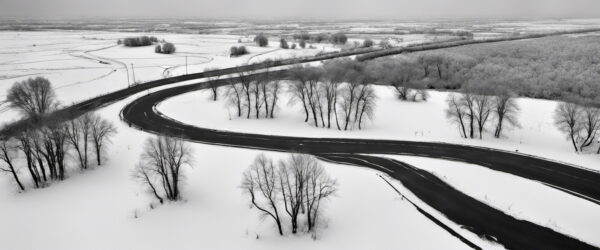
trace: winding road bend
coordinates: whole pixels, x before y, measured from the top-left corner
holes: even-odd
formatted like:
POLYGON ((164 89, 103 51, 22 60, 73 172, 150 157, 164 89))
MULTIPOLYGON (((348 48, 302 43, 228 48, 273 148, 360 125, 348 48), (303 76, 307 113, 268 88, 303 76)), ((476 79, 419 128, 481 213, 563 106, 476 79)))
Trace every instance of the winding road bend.
MULTIPOLYGON (((411 155, 452 160, 470 163, 540 182, 554 188, 598 204, 600 203, 600 173, 538 158, 490 149, 451 144, 408 141, 374 140, 323 138, 306 138, 239 133, 190 126, 171 119, 159 113, 153 108, 159 103, 168 98, 192 91, 208 88, 206 83, 197 83, 161 90, 141 97, 126 106, 121 113, 123 119, 131 125, 149 132, 177 136, 196 142, 236 147, 312 154, 323 160, 344 164, 371 168, 382 172, 399 181, 409 190, 430 207, 444 214, 447 218, 482 237, 496 241, 510 249, 597 249, 597 248, 572 237, 530 222, 514 218, 479 201, 457 190, 430 173, 399 161, 383 157, 370 156, 364 154, 378 154, 411 155)), ((179 76, 148 82, 110 93, 67 107, 48 116, 50 120, 68 120, 145 90, 180 82, 205 78, 211 76, 221 76, 242 72, 251 72, 261 69, 365 54, 362 60, 401 53, 452 47, 487 42, 495 42, 542 37, 548 34, 531 37, 496 39, 488 41, 467 41, 436 45, 419 46, 387 50, 365 49, 339 53, 326 54, 308 58, 282 60, 179 76)), ((26 119, 6 126, 0 131, 0 136, 12 136, 32 124, 26 119)), ((285 78, 285 70, 270 72, 271 77, 285 78)), ((221 78, 220 84, 224 85, 231 81, 235 81, 237 77, 221 78)), ((563 32, 558 34, 593 32, 600 30, 582 30, 584 31, 563 32)), ((480 248, 458 236, 457 236, 472 248, 480 248)), ((256 73, 255 77, 264 73, 256 73)), ((426 212, 418 209, 427 216, 426 212)))
MULTIPOLYGON (((408 141, 320 138, 307 138, 241 133, 191 126, 169 118, 157 111, 154 106, 169 98, 192 91, 208 88, 207 83, 198 83, 161 90, 139 98, 126 106, 122 111, 123 119, 130 124, 145 131, 180 137, 196 142, 234 147, 249 148, 296 153, 307 153, 328 161, 371 168, 385 173, 397 180, 420 199, 434 209, 442 213, 449 219, 478 235, 496 241, 510 249, 594 249, 595 247, 576 239, 528 221, 517 219, 485 204, 455 189, 431 173, 393 159, 366 155, 371 154, 411 155, 465 162, 541 182, 565 192, 596 202, 600 199, 600 174, 572 166, 537 158, 497 150, 452 144, 408 141)), ((271 72, 272 76, 284 77, 285 71, 271 72)), ((222 79, 221 84, 238 80, 234 77, 229 79, 222 79)), ((262 74, 256 74, 249 77, 257 77, 262 74)))

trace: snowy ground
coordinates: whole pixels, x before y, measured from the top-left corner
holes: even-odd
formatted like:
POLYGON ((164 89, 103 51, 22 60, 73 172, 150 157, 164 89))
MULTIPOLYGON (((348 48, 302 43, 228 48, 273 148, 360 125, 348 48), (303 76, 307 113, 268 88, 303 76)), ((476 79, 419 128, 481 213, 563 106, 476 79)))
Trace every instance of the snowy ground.
POLYGON ((277 40, 270 41, 269 46, 262 48, 255 45, 250 37, 230 35, 204 35, 153 33, 152 34, 90 31, 47 31, 43 32, 0 32, 0 124, 15 119, 18 115, 1 104, 5 100, 6 91, 14 82, 42 75, 50 80, 60 101, 66 105, 127 87, 128 83, 149 81, 177 75, 185 74, 187 57, 187 73, 201 72, 207 69, 231 67, 264 60, 306 56, 314 55, 322 51, 328 52, 340 49, 328 44, 313 44, 313 48, 286 50, 279 49, 279 44, 277 40), (136 47, 126 47, 115 44, 118 39, 149 34, 173 43, 178 47, 176 53, 168 55, 154 53, 154 46, 136 47), (229 57, 229 47, 245 45, 251 54, 233 58, 229 57), (242 38, 242 43, 237 42, 242 38))
MULTIPOLYGON (((149 134, 130 128, 119 121, 118 114, 125 104, 136 98, 131 97, 97 111, 118 125, 119 131, 109 152, 110 158, 106 165, 84 173, 74 170, 67 180, 44 189, 17 193, 8 176, 0 176, 0 249, 68 249, 95 248, 162 249, 166 248, 251 249, 311 248, 322 249, 461 249, 467 247, 420 214, 408 203, 399 199, 397 194, 371 170, 325 163, 326 170, 340 182, 339 195, 327 206, 328 228, 322 230, 316 242, 307 235, 278 237, 269 220, 260 222, 239 189, 242 173, 260 151, 194 144, 196 163, 193 169, 188 170, 184 196, 186 201, 150 210, 151 197, 129 176, 138 158, 143 141, 149 134)), ((174 55, 154 55, 153 47, 127 48, 115 45, 116 39, 140 34, 125 33, 60 31, 56 32, 0 32, 0 100, 13 82, 37 75, 48 77, 55 87, 59 99, 66 104, 126 87, 127 83, 126 65, 132 77, 130 64, 134 64, 136 80, 145 81, 184 73, 186 55, 190 74, 211 67, 227 67, 265 59, 307 55, 335 49, 330 47, 290 51, 279 50, 277 42, 272 40, 268 48, 257 48, 242 37, 252 54, 237 58, 229 58, 227 52, 241 36, 223 35, 150 34, 174 43, 179 51, 174 55)), ((275 120, 237 119, 225 107, 224 102, 211 102, 206 91, 190 93, 167 100, 157 108, 169 116, 193 125, 243 132, 265 133, 265 126, 273 134, 295 136, 375 138, 435 141, 476 145, 526 153, 600 170, 600 156, 590 154, 576 155, 564 137, 553 125, 552 118, 555 102, 520 98, 522 128, 507 131, 505 139, 493 139, 489 134, 483 141, 461 139, 455 127, 447 123, 444 112, 446 92, 431 92, 431 99, 424 103, 399 102, 388 87, 376 87, 379 98, 375 122, 362 131, 355 130, 343 132, 313 127, 304 123, 300 109, 282 100, 275 120)), ((532 181, 467 164, 414 157, 397 158, 435 173, 463 192, 519 218, 524 218, 600 246, 594 234, 599 231, 598 210, 586 202, 532 181)), ((17 114, 0 106, 0 124, 15 119, 17 114)), ((459 228, 461 234, 483 247, 496 247, 459 228)), ((287 157, 280 153, 266 153, 272 157, 287 157)), ((396 187, 403 190, 399 183, 394 182, 396 187)))
MULTIPOLYGON (((239 187, 243 172, 260 151, 198 144, 193 144, 196 162, 193 169, 188 169, 183 202, 161 206, 153 210, 149 208, 150 203, 156 203, 141 187, 130 178, 130 173, 138 159, 143 140, 151 135, 128 127, 119 121, 118 113, 125 104, 136 98, 132 97, 97 111, 118 125, 119 133, 115 138, 109 151, 110 158, 106 165, 83 173, 73 172, 66 181, 38 190, 31 190, 25 193, 16 193, 9 178, 4 175, 0 180, 0 194, 1 248, 40 249, 78 249, 91 247, 105 249, 125 248, 132 249, 196 248, 221 249, 349 249, 384 248, 439 249, 443 248, 466 249, 464 244, 424 217, 408 203, 399 199, 397 194, 371 170, 324 163, 328 172, 337 179, 340 185, 338 194, 328 205, 325 213, 328 218, 327 228, 321 230, 318 240, 314 241, 308 235, 279 237, 269 221, 260 221, 255 210, 250 210, 248 200, 243 196, 239 187), (36 235, 36 241, 28 240, 29 235, 36 235), (66 236, 67 240, 55 241, 66 236)), ((460 232, 480 246, 493 247, 465 230, 460 232)), ((266 153, 270 157, 280 158, 288 155, 280 153, 266 153)))

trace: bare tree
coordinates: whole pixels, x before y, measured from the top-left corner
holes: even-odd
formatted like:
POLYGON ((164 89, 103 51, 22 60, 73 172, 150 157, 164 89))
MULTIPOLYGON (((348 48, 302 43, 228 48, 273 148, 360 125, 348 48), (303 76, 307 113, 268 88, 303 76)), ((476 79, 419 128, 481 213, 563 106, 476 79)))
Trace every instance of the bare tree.
POLYGON ((461 96, 460 101, 460 105, 464 107, 466 116, 467 119, 468 117, 469 138, 474 138, 474 130, 475 132, 474 126, 476 118, 476 110, 475 95, 469 92, 469 90, 466 90, 461 96))
POLYGON ((261 218, 270 217, 275 221, 279 234, 283 236, 281 221, 278 210, 277 202, 279 198, 278 179, 275 167, 270 159, 267 159, 263 154, 259 154, 248 170, 244 173, 241 187, 250 197, 252 205, 261 212, 261 218))
POLYGON ((135 168, 132 174, 132 177, 142 183, 146 184, 154 196, 154 197, 158 199, 161 205, 164 201, 163 197, 159 194, 159 186, 156 186, 155 182, 155 170, 152 165, 145 165, 141 163, 138 163, 135 168))
POLYGON ((298 216, 304 204, 303 199, 304 198, 303 194, 307 178, 308 165, 314 163, 314 161, 310 161, 310 157, 306 155, 293 155, 286 161, 280 161, 278 174, 280 187, 282 194, 282 199, 286 212, 290 218, 293 234, 297 233, 298 223, 298 216))
POLYGON ((305 122, 308 122, 309 118, 308 103, 307 98, 308 94, 307 91, 306 84, 308 80, 305 71, 304 67, 300 66, 296 66, 291 68, 288 72, 290 77, 293 81, 289 90, 292 96, 289 102, 301 101, 305 115, 305 122))
POLYGON ((5 166, 0 165, 0 171, 5 172, 11 174, 14 180, 17 185, 21 190, 25 190, 25 189, 19 178, 16 167, 13 163, 13 159, 16 157, 15 152, 17 148, 14 141, 9 138, 0 138, 0 161, 4 162, 7 165, 5 166))
POLYGON ((578 134, 579 150, 582 151, 593 143, 600 128, 600 112, 597 108, 589 107, 584 107, 582 110, 580 126, 581 128, 578 134))
POLYGON ((230 106, 234 106, 236 108, 238 117, 241 117, 242 113, 242 102, 243 90, 240 84, 234 83, 236 82, 231 81, 228 88, 226 92, 226 96, 227 102, 230 106))
POLYGON ((313 156, 309 156, 307 160, 309 162, 307 165, 307 176, 305 186, 305 199, 307 214, 308 231, 314 231, 315 228, 320 217, 320 212, 322 209, 322 202, 330 198, 337 190, 337 181, 333 179, 325 172, 323 168, 313 156))
POLYGON ((475 95, 474 99, 475 109, 475 119, 477 123, 479 135, 479 138, 482 139, 483 131, 492 111, 492 100, 491 96, 485 95, 475 95))
POLYGON ((238 76, 241 84, 241 88, 244 96, 245 96, 245 103, 242 104, 247 108, 247 117, 245 118, 249 119, 252 110, 251 101, 251 97, 253 89, 253 82, 246 74, 246 73, 242 71, 238 71, 238 76))
POLYGON ((467 115, 467 112, 462 104, 460 94, 449 94, 447 98, 446 102, 448 106, 446 110, 446 117, 452 122, 458 124, 459 131, 462 137, 467 138, 467 133, 465 128, 465 124, 467 115))
POLYGON ((50 82, 46 78, 40 77, 30 78, 24 81, 14 83, 12 87, 8 91, 6 99, 10 106, 17 109, 27 116, 37 120, 42 115, 49 111, 55 104, 55 94, 50 82))
POLYGON ((256 119, 259 119, 260 113, 262 106, 267 102, 263 99, 266 99, 266 96, 264 96, 263 87, 266 89, 267 82, 263 80, 265 79, 257 78, 254 82, 253 80, 250 88, 251 92, 251 93, 254 98, 254 102, 255 112, 256 119))
POLYGON ((497 122, 494 134, 496 138, 500 137, 502 133, 504 122, 508 123, 508 125, 518 127, 519 125, 517 115, 520 110, 519 106, 515 101, 512 94, 507 91, 502 91, 492 98, 492 109, 495 116, 497 122))
POLYGON ((345 80, 345 75, 347 70, 343 63, 341 63, 338 61, 333 61, 331 62, 326 62, 323 67, 324 67, 324 79, 326 82, 323 86, 323 90, 326 101, 327 109, 327 118, 328 122, 327 127, 331 129, 331 117, 333 114, 338 130, 341 130, 337 113, 338 91, 341 83, 345 80))
POLYGON ((87 169, 89 165, 88 162, 88 150, 89 142, 91 134, 92 126, 92 115, 89 113, 87 113, 69 122, 67 137, 69 144, 74 148, 77 153, 78 160, 82 169, 87 169))
POLYGON ((373 120, 375 112, 376 103, 377 97, 374 90, 371 85, 363 85, 363 94, 359 97, 360 105, 357 110, 360 110, 358 120, 358 126, 359 130, 362 129, 363 118, 368 118, 369 120, 373 120))
POLYGON ((274 111, 277 106, 277 102, 279 101, 279 94, 281 93, 282 89, 282 85, 280 81, 276 80, 271 82, 269 87, 268 88, 270 91, 270 101, 271 101, 269 114, 270 118, 274 118, 274 111))
POLYGON ((19 148, 23 153, 26 159, 27 168, 33 181, 36 188, 38 188, 44 185, 39 172, 35 159, 34 152, 35 150, 33 141, 35 136, 33 131, 30 129, 26 129, 19 132, 17 138, 19 142, 19 148))
POLYGON ((192 152, 190 147, 181 139, 171 137, 161 136, 148 138, 145 143, 143 152, 139 163, 136 167, 133 174, 134 178, 145 184, 150 188, 157 199, 162 203, 164 197, 169 200, 174 201, 181 199, 179 183, 184 177, 183 172, 183 168, 187 166, 191 166, 192 158, 192 152))
POLYGON ((65 176, 65 159, 68 152, 67 146, 68 128, 68 124, 60 122, 50 122, 45 128, 44 132, 48 138, 46 142, 46 152, 48 152, 49 158, 53 163, 51 164, 55 167, 54 174, 54 178, 57 178, 59 180, 63 180, 65 176))
POLYGON ((567 134, 567 136, 571 141, 576 152, 578 152, 577 135, 581 129, 580 120, 582 115, 581 108, 577 104, 564 102, 558 105, 555 111, 554 117, 554 121, 559 130, 567 134))
MULTIPOLYGON (((214 75, 212 76, 208 76, 207 79, 207 83, 209 86, 211 90, 211 96, 213 100, 213 101, 217 101, 218 97, 218 92, 220 85, 219 87, 218 81, 220 77, 220 75, 214 75)), ((206 68, 205 71, 213 71, 217 69, 211 68, 206 68)))
POLYGON ((100 116, 96 114, 91 114, 91 139, 93 143, 95 150, 96 157, 98 166, 102 165, 101 160, 101 154, 103 150, 104 145, 108 142, 110 142, 110 137, 116 134, 117 130, 115 126, 109 121, 104 119, 100 116))

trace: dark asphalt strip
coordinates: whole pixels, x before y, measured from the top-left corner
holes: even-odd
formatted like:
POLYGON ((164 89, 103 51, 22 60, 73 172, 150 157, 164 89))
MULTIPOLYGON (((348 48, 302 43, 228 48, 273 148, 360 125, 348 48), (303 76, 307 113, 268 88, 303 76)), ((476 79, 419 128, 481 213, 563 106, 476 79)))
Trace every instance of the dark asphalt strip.
MULTIPOLYGON (((401 193, 397 188, 392 185, 389 181, 382 176, 378 174, 379 177, 384 181, 393 189, 404 199, 410 203, 415 209, 427 218, 446 231, 453 236, 457 238, 467 245, 473 249, 481 250, 482 248, 478 246, 474 243, 470 241, 448 226, 434 216, 427 212, 401 193)), ((338 161, 334 160, 336 156, 329 156, 317 155, 316 157, 324 161, 340 164, 349 164, 343 161, 338 161)), ((356 166, 361 166, 359 165, 353 165, 356 166)))
POLYGON ((146 131, 180 137, 190 141, 246 148, 330 156, 335 153, 336 161, 343 161, 349 164, 368 167, 385 172, 400 182, 421 200, 453 221, 485 239, 494 239, 499 243, 511 249, 595 249, 595 247, 571 237, 542 226, 510 216, 458 191, 430 173, 401 162, 379 157, 360 155, 358 154, 382 154, 415 155, 433 158, 451 159, 475 164, 492 169, 547 183, 594 198, 600 196, 600 174, 582 169, 545 160, 501 151, 452 144, 406 141, 319 138, 307 138, 240 133, 195 127, 167 118, 155 111, 154 106, 168 98, 192 91, 204 88, 206 84, 193 84, 158 91, 135 100, 122 110, 122 116, 124 120, 146 131))

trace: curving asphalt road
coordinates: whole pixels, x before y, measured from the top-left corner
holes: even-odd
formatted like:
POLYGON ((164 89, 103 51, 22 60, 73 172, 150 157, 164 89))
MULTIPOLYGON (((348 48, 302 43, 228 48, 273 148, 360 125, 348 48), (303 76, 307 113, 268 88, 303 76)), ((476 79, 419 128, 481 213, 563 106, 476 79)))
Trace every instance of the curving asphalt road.
MULTIPOLYGON (((181 137, 188 140, 202 143, 277 151, 312 154, 324 160, 346 164, 372 168, 381 171, 402 182, 403 185, 431 207, 442 213, 449 219, 482 237, 496 241, 510 249, 594 249, 595 247, 566 235, 561 234, 550 229, 527 221, 516 219, 479 201, 464 194, 428 172, 398 161, 382 157, 368 156, 362 154, 383 154, 412 155, 466 162, 541 182, 558 189, 594 201, 600 200, 600 173, 594 172, 555 162, 502 151, 453 144, 407 141, 320 138, 307 138, 240 133, 190 126, 161 115, 154 107, 163 100, 188 92, 203 89, 209 87, 204 82, 161 90, 142 97, 127 105, 122 111, 122 118, 128 123, 145 131, 181 137)), ((271 72, 272 76, 283 77, 284 72, 271 72)), ((236 78, 221 80, 223 84, 236 78)))

